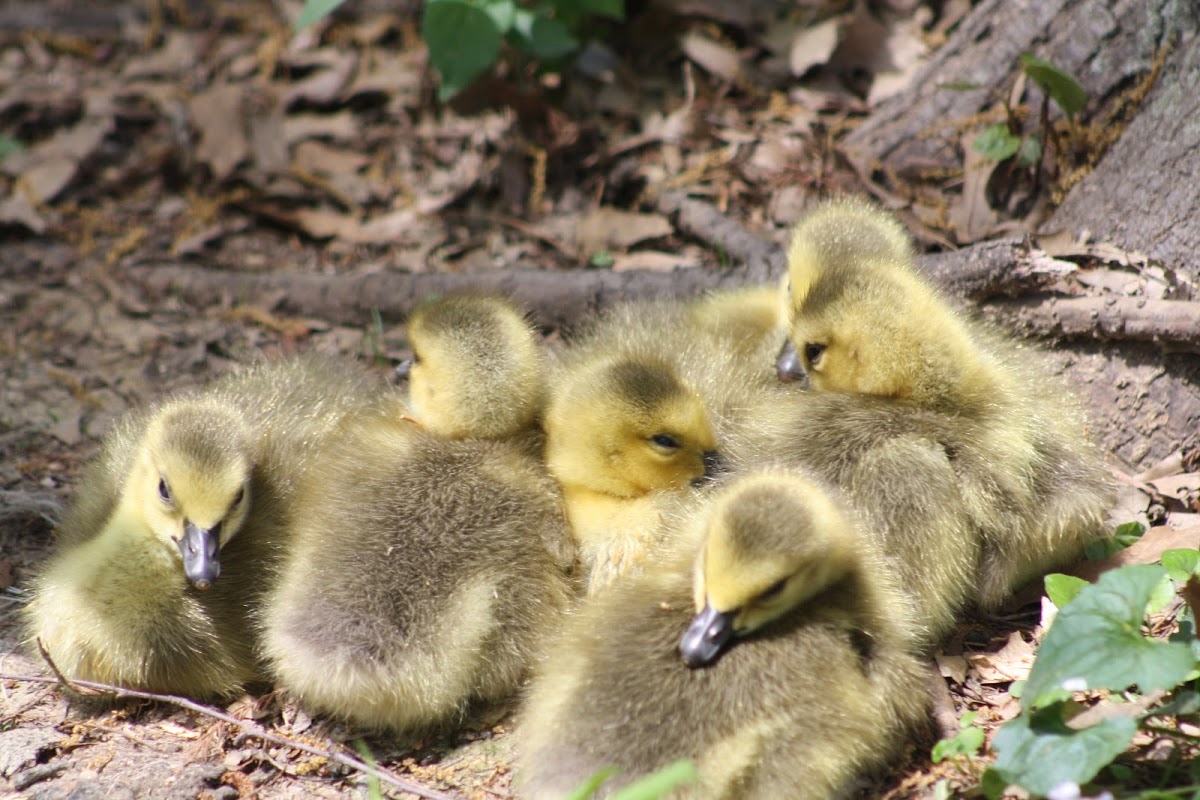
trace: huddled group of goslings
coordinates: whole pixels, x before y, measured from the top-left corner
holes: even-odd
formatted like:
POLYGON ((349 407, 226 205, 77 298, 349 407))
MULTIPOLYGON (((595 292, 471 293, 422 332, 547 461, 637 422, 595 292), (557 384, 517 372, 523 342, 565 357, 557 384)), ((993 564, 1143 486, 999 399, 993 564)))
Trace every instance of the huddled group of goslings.
POLYGON ((551 357, 520 310, 506 299, 466 292, 427 302, 408 321, 413 354, 407 397, 356 364, 311 357, 260 365, 161 403, 119 424, 83 476, 27 610, 28 633, 67 676, 210 698, 273 680, 309 708, 370 728, 402 732, 455 723, 470 702, 519 696, 517 790, 525 798, 561 798, 607 767, 618 770, 607 792, 685 757, 695 761, 700 777, 671 796, 706 798, 842 797, 889 761, 927 715, 928 653, 966 608, 993 608, 1022 583, 1079 557, 1087 541, 1101 534, 1111 497, 1105 471, 1067 397, 1020 348, 953 311, 919 275, 907 235, 891 216, 859 201, 837 200, 816 208, 794 230, 785 284, 713 294, 690 301, 632 303, 599 317, 551 357))

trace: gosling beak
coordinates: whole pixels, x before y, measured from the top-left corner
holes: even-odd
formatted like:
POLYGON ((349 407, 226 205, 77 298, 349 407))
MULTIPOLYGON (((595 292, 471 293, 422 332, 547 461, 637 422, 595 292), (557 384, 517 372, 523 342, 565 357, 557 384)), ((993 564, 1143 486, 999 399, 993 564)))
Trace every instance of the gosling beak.
POLYGON ((395 373, 398 379, 405 380, 409 379, 413 363, 413 359, 403 359, 395 368, 395 373))
POLYGON ((709 481, 713 480, 725 473, 728 469, 728 462, 720 452, 716 450, 710 450, 702 452, 702 460, 704 468, 704 474, 691 481, 692 486, 697 487, 701 486, 709 481))
POLYGON ((806 381, 807 373, 797 352, 791 341, 787 341, 781 349, 776 361, 777 376, 781 382, 790 383, 806 381))
POLYGON ((681 640, 679 646, 679 653, 686 664, 693 668, 709 665, 718 657, 733 635, 734 612, 717 612, 707 603, 705 609, 695 616, 681 640))
POLYGON ((210 529, 203 529, 186 520, 183 536, 178 542, 182 557, 185 574, 191 585, 202 591, 207 590, 220 574, 219 545, 220 523, 210 529))

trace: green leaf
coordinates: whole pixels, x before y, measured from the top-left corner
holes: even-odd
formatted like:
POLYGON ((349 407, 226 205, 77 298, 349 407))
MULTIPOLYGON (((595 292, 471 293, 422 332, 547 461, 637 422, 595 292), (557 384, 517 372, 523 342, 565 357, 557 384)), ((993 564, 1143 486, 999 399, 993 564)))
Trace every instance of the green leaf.
POLYGON ((566 0, 565 4, 563 0, 556 3, 560 6, 567 4, 577 7, 580 11, 606 17, 620 21, 625 19, 625 13, 624 0, 566 0))
POLYGON ((1171 578, 1176 581, 1185 581, 1195 573, 1198 565, 1200 565, 1200 551, 1188 548, 1165 550, 1161 557, 1161 563, 1167 570, 1171 578))
POLYGON ((473 0, 474 4, 481 6, 493 20, 498 31, 503 35, 512 30, 515 24, 518 8, 513 0, 473 0))
POLYGON ((673 763, 633 783, 611 796, 611 800, 656 800, 682 784, 696 782, 699 774, 695 764, 690 760, 685 759, 673 763))
POLYGON ((596 268, 606 269, 612 267, 615 262, 613 255, 607 251, 598 251, 593 253, 589 260, 589 265, 596 268))
POLYGON ((1067 605, 1084 587, 1090 585, 1088 581, 1074 576, 1057 573, 1053 573, 1045 576, 1044 583, 1047 595, 1053 604, 1060 609, 1067 605))
POLYGON ((26 148, 23 142, 16 138, 5 135, 0 135, 0 161, 2 161, 10 155, 23 152, 26 148))
POLYGON ((1124 547, 1128 547, 1139 540, 1145 532, 1145 528, 1140 522, 1132 521, 1119 525, 1114 532, 1114 536, 1124 547))
POLYGON ((1143 691, 1174 688, 1194 666, 1191 648, 1183 642, 1162 642, 1142 636, 1141 625, 1147 604, 1166 572, 1163 567, 1155 565, 1131 565, 1103 574, 1096 583, 1081 589, 1075 599, 1060 610, 1044 640, 1027 682, 1021 702, 1027 708, 1043 704, 1043 698, 1054 692, 1102 688, 1121 690, 1136 683, 1143 691))
POLYGON ((1017 155, 1017 163, 1022 166, 1029 167, 1037 165, 1041 161, 1042 155, 1042 144, 1039 135, 1030 135, 1022 140, 1017 155))
POLYGON ((605 767, 591 776, 582 784, 576 789, 564 798, 564 800, 586 800, 594 795, 601 785, 618 772, 615 767, 605 767))
POLYGON ((1020 147, 1021 139, 1010 132, 1006 124, 1000 123, 984 129, 972 142, 972 148, 986 158, 996 161, 1003 161, 1014 155, 1020 147))
POLYGON ((547 60, 558 59, 574 51, 578 46, 578 42, 562 23, 525 9, 517 9, 512 29, 524 49, 540 59, 547 60))
POLYGON ((1020 56, 1023 71, 1049 94, 1056 104, 1071 118, 1084 106, 1088 98, 1087 93, 1069 74, 1049 62, 1027 53, 1020 56))
POLYGON ((934 745, 931 755, 933 763, 939 763, 948 758, 956 756, 970 756, 978 753, 984 742, 985 734, 983 729, 975 727, 966 727, 953 737, 941 740, 934 745))
POLYGON ((950 91, 972 91, 986 87, 982 84, 966 81, 950 81, 948 82, 942 82, 937 84, 937 88, 950 91))
POLYGON ((307 0, 293 26, 294 30, 298 31, 326 17, 343 4, 344 0, 307 0))
POLYGON ((989 767, 984 773, 981 780, 980 787, 987 800, 999 800, 1003 794, 1008 784, 993 768, 989 767))
POLYGON ((1073 730, 1062 721, 1063 704, 1055 704, 1031 713, 1026 711, 1007 723, 997 732, 992 745, 997 755, 991 770, 1007 784, 1017 784, 1038 796, 1045 796, 1056 787, 1069 783, 1082 784, 1090 780, 1127 747, 1137 729, 1136 720, 1122 717, 1108 718, 1084 730, 1073 730))
POLYGON ((1147 602, 1145 610, 1145 614, 1149 615, 1157 613, 1165 608, 1170 601, 1176 596, 1177 592, 1175 585, 1169 575, 1164 574, 1161 579, 1152 592, 1147 602))
POLYGON ((482 7, 467 0, 428 0, 425 8, 422 33, 428 48, 430 61, 441 77, 439 96, 443 101, 451 98, 491 66, 499 54, 504 31, 498 27, 496 18, 482 7))

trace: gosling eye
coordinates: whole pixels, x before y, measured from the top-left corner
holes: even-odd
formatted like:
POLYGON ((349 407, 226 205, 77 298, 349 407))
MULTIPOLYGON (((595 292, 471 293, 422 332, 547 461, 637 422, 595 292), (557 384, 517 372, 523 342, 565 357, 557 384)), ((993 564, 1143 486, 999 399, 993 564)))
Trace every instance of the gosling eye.
POLYGON ((676 438, 668 434, 657 434, 650 439, 656 445, 664 449, 671 450, 677 450, 680 446, 676 438))
POLYGON ((243 485, 238 491, 232 503, 232 507, 236 507, 242 502, 245 497, 245 488, 243 485))
POLYGON ((782 578, 760 593, 759 598, 761 600, 770 599, 779 595, 783 590, 787 583, 787 578, 782 578))
POLYGON ((826 349, 826 345, 818 343, 811 342, 804 344, 804 351, 805 359, 810 367, 814 368, 818 367, 820 361, 826 349))
POLYGON ((160 477, 160 480, 158 484, 158 492, 160 497, 163 502, 168 503, 172 503, 172 496, 166 480, 164 477, 160 477))

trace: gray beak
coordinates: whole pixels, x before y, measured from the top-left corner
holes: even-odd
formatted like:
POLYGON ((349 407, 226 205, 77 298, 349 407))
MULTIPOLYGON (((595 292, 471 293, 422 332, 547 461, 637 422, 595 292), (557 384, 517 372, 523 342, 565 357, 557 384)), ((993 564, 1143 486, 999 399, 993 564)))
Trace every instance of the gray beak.
POLYGON ((808 376, 801 360, 793 344, 788 340, 781 349, 776 361, 777 375, 780 381, 787 383, 806 381, 808 376))
POLYGON ((686 664, 693 668, 709 665, 718 657, 733 635, 734 612, 716 612, 711 606, 706 604, 705 609, 695 616, 681 640, 679 646, 679 653, 686 664))
POLYGON ((183 537, 178 542, 182 557, 185 574, 191 585, 202 591, 207 590, 220 574, 219 545, 220 523, 210 529, 203 529, 186 520, 183 537))
POLYGON ((398 379, 405 380, 410 378, 413 361, 412 359, 403 359, 395 368, 395 373, 398 379))
POLYGON ((715 450, 703 451, 702 457, 704 468, 704 475, 693 479, 690 484, 694 487, 699 487, 719 477, 728 470, 728 462, 719 451, 715 450))

